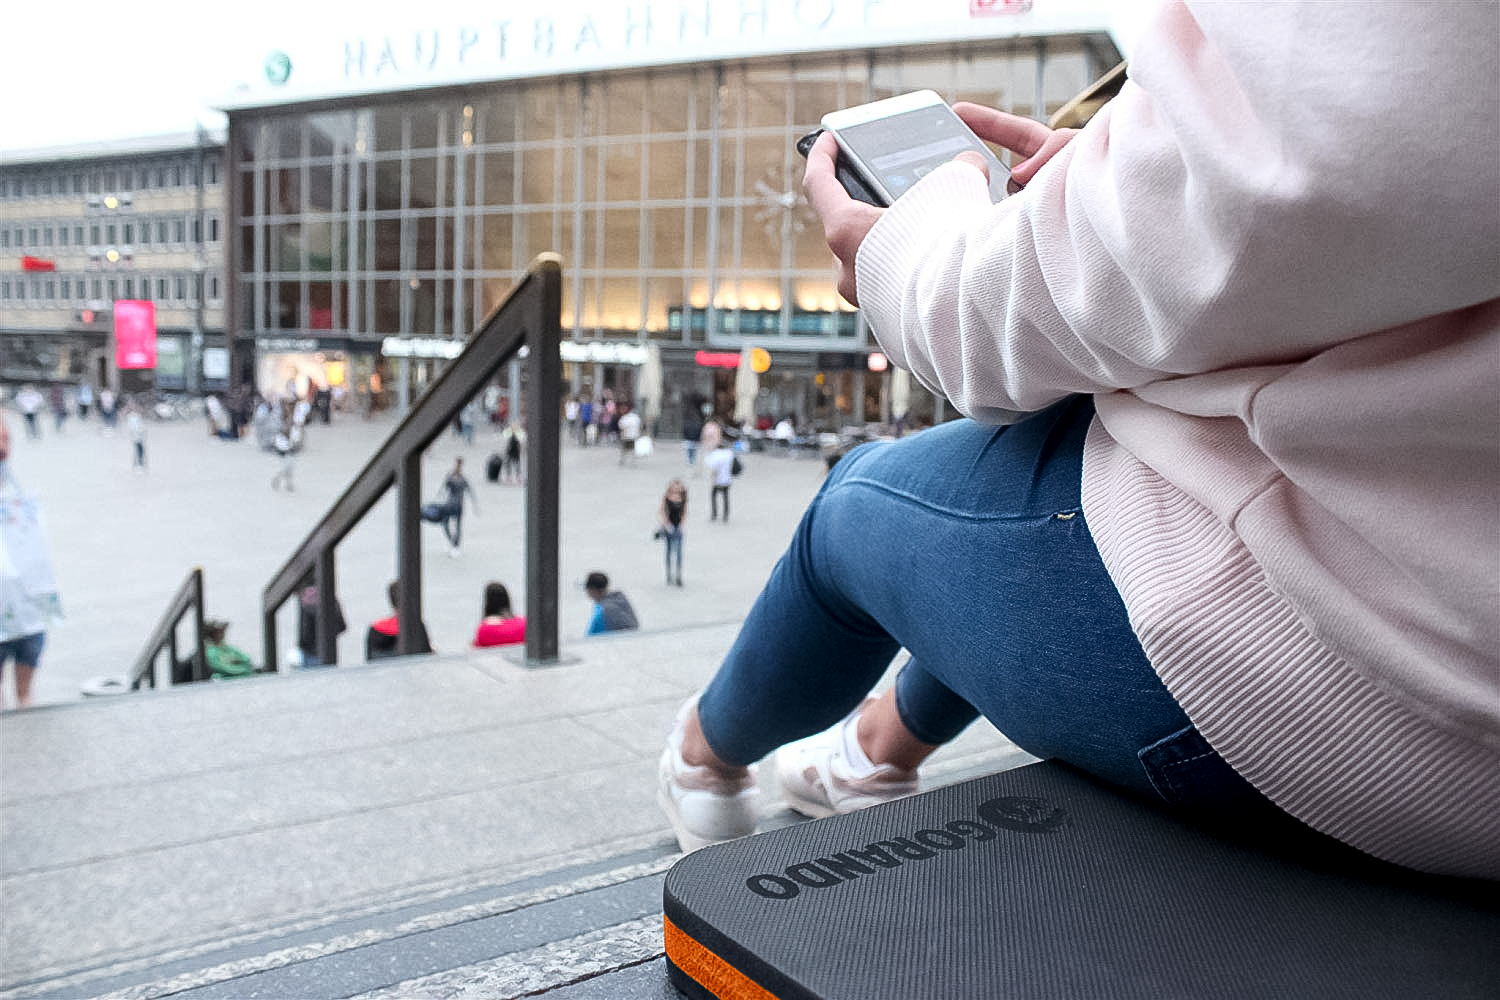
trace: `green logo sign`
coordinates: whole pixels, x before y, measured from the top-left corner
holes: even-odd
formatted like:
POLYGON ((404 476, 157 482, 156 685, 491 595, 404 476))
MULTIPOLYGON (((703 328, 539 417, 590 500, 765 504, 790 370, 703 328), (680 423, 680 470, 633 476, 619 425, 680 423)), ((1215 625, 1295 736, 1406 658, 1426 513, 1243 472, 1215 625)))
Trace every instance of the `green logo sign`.
POLYGON ((279 86, 284 85, 289 79, 291 72, 291 61, 289 56, 283 52, 277 51, 270 54, 265 60, 264 68, 267 79, 272 85, 279 86))

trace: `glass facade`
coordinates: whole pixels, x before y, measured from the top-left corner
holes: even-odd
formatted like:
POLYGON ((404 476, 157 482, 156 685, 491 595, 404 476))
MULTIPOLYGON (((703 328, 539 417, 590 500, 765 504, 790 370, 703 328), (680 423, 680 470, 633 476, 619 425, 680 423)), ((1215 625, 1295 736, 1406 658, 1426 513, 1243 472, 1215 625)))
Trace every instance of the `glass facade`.
MULTIPOLYGON (((956 43, 932 49, 876 50, 748 62, 709 63, 467 87, 437 96, 415 92, 330 110, 281 109, 236 113, 231 119, 233 325, 242 338, 307 338, 372 354, 384 336, 463 337, 500 300, 536 254, 560 253, 565 275, 564 327, 575 340, 653 341, 662 347, 668 409, 690 394, 710 397, 734 371, 697 367, 697 352, 737 351, 746 339, 773 352, 767 405, 829 424, 879 416, 878 387, 866 400, 864 360, 874 347, 856 313, 837 297, 830 255, 800 187, 802 164, 793 143, 829 110, 922 88, 1044 119, 1119 59, 1107 37, 956 43), (825 371, 830 355, 857 356, 838 376, 825 371), (829 382, 850 382, 842 395, 829 382)), ((579 371, 574 365, 573 388, 595 394, 608 383, 628 394, 629 373, 579 371)))

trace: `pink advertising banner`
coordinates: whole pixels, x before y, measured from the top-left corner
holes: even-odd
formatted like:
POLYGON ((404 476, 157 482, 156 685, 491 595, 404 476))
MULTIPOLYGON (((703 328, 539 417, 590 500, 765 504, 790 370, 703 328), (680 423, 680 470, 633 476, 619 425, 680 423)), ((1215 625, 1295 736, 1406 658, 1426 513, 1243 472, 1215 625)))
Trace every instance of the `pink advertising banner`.
POLYGON ((118 369, 153 369, 157 363, 155 305, 152 301, 129 300, 116 300, 113 305, 115 342, 115 362, 118 369))

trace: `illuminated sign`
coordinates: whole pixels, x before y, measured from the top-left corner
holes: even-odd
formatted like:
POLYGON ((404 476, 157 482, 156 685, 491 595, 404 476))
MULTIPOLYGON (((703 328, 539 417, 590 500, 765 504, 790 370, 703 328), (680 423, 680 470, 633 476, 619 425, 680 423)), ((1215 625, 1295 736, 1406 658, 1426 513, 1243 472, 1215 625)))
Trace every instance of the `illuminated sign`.
POLYGON ((584 0, 566 4, 528 4, 515 0, 442 0, 417 6, 404 15, 309 18, 268 47, 256 73, 248 74, 217 102, 219 107, 250 107, 413 88, 783 54, 973 40, 1106 32, 1124 16, 1112 0, 1054 0, 1035 6, 1032 0, 955 0, 939 5, 880 0, 584 0))
POLYGON ((122 370, 154 369, 157 362, 157 329, 154 303, 150 301, 132 300, 116 300, 113 305, 116 367, 122 370))
POLYGON ((649 357, 648 348, 641 344, 631 343, 592 341, 563 341, 560 345, 560 354, 563 361, 644 365, 649 357))
POLYGON ((695 354, 695 361, 697 365, 707 367, 738 368, 740 361, 740 354, 736 352, 713 352, 699 349, 695 354))

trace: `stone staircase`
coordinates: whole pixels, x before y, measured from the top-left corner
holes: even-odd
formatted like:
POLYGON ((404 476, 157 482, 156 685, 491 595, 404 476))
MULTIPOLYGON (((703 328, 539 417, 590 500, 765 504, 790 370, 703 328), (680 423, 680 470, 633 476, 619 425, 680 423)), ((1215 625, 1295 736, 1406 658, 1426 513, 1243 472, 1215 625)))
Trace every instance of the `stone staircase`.
MULTIPOLYGON (((0 998, 161 997, 677 997, 665 979, 660 890, 678 849, 654 802, 656 756, 677 706, 709 677, 738 630, 730 624, 573 641, 557 667, 527 669, 514 652, 486 651, 183 687, 39 708, 0 720, 0 998)), ((929 784, 947 784, 1030 760, 983 723, 933 758, 929 784)), ((796 822, 768 789, 762 828, 796 822)))

